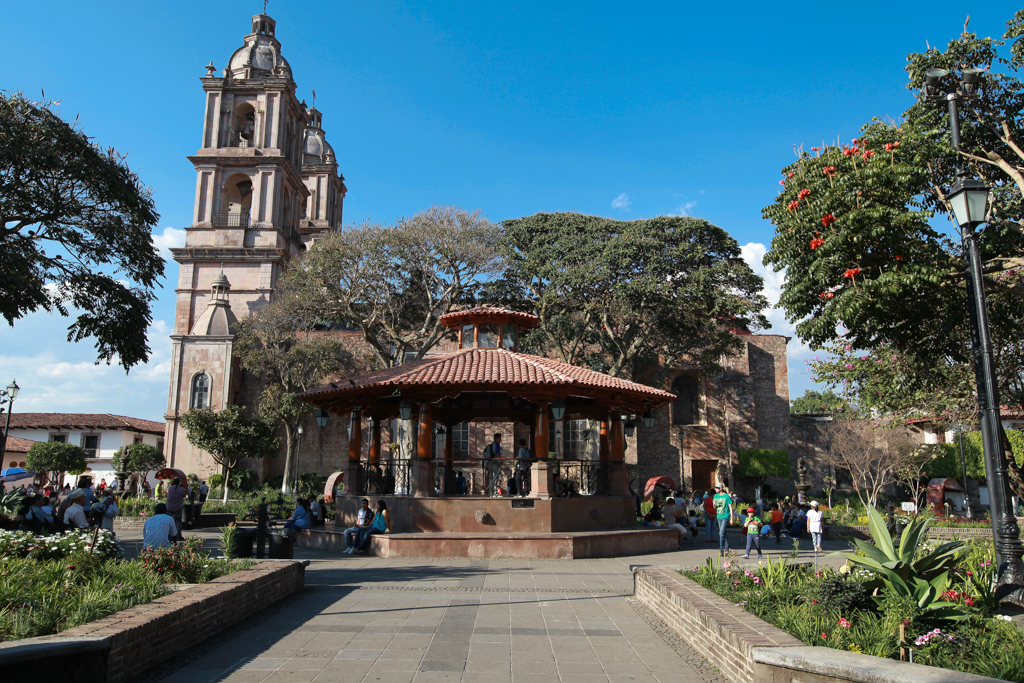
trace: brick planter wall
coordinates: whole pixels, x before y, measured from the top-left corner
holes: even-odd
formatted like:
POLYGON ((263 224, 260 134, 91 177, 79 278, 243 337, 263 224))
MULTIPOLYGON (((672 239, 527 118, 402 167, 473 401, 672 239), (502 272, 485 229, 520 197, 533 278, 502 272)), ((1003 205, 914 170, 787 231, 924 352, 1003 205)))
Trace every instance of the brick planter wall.
MULTIPOLYGON (((201 515, 198 523, 193 523, 190 528, 206 528, 226 526, 232 521, 236 521, 237 517, 234 513, 213 513, 201 515)), ((137 531, 141 532, 148 517, 149 516, 119 516, 114 519, 114 531, 137 531)))
POLYGON ((634 571, 634 595, 721 672, 731 683, 839 683, 846 681, 857 683, 999 683, 996 679, 828 648, 810 646, 688 579, 672 568, 640 567, 634 571))
POLYGON ((37 682, 41 670, 64 673, 63 680, 123 683, 235 624, 304 588, 305 561, 263 561, 254 566, 172 594, 66 631, 59 635, 31 638, 0 644, 0 665, 5 683, 37 682), (82 671, 82 664, 89 661, 88 671, 82 671))
MULTIPOLYGON (((946 527, 931 527, 927 530, 929 538, 941 541, 950 541, 955 539, 965 540, 978 538, 992 540, 992 527, 964 527, 960 528, 946 527)), ((827 527, 829 540, 839 540, 847 536, 865 540, 871 540, 870 528, 866 526, 845 526, 831 525, 827 527)))

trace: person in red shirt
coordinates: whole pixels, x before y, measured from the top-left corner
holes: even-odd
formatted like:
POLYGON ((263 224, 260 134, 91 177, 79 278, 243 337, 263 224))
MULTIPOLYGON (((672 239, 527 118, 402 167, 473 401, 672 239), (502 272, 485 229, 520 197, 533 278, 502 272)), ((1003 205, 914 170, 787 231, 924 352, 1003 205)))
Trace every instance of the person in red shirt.
POLYGON ((776 541, 777 544, 781 543, 781 533, 783 522, 783 513, 780 509, 779 504, 777 503, 772 505, 770 521, 771 527, 775 535, 776 541))
POLYGON ((703 501, 703 506, 705 514, 706 542, 711 543, 715 541, 714 534, 714 530, 716 522, 717 513, 713 501, 713 496, 709 490, 704 494, 703 501))

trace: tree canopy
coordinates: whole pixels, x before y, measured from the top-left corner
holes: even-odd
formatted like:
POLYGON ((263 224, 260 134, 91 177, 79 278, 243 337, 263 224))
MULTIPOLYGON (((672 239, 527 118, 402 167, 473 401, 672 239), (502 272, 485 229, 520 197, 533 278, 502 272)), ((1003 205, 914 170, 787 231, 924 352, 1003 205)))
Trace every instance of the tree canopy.
POLYGON ((85 451, 79 446, 63 442, 52 441, 48 442, 37 442, 30 447, 26 457, 26 470, 47 473, 51 483, 59 486, 61 477, 66 473, 74 475, 81 474, 87 467, 85 451))
POLYGON ((755 479, 761 485, 768 476, 784 477, 791 477, 791 469, 789 452, 785 449, 754 448, 756 449, 740 449, 737 453, 739 461, 739 474, 755 479))
POLYGON ((502 259, 499 251, 500 229, 476 212, 471 213, 455 207, 435 206, 393 226, 366 224, 332 233, 319 240, 290 273, 286 287, 317 312, 321 322, 358 329, 371 349, 379 366, 390 367, 421 358, 450 332, 437 319, 461 303, 470 301, 483 280, 495 277, 502 271, 502 259))
POLYGON ((835 394, 830 388, 823 391, 806 390, 804 395, 791 401, 790 412, 794 414, 817 414, 847 412, 853 409, 848 400, 835 394))
POLYGON ((740 257, 739 245, 725 230, 697 218, 669 216, 625 222, 573 213, 539 214, 503 222, 508 269, 503 279, 492 286, 503 302, 539 315, 539 328, 524 339, 524 346, 540 352, 553 351, 562 362, 582 365, 617 376, 653 384, 660 383, 660 369, 680 362, 711 372, 720 367, 722 355, 736 351, 740 342, 731 330, 745 326, 755 329, 769 325, 761 312, 768 305, 761 293, 763 282, 740 257))
POLYGON ((221 465, 224 484, 223 501, 227 502, 230 477, 231 472, 243 458, 259 459, 276 454, 279 444, 273 421, 258 414, 248 412, 244 406, 230 406, 218 412, 211 409, 190 410, 182 415, 181 422, 192 445, 208 453, 214 461, 221 465))
MULTIPOLYGON (((817 349, 837 340, 837 329, 848 329, 843 343, 859 349, 893 348, 925 368, 971 361, 964 274, 958 237, 950 222, 946 191, 955 183, 956 154, 951 149, 946 103, 920 99, 897 121, 871 120, 849 144, 834 143, 797 151, 797 160, 782 170, 782 189, 775 202, 762 212, 777 228, 764 263, 788 274, 780 301, 801 336, 817 349)), ((942 51, 936 48, 908 56, 909 89, 919 92, 926 69, 943 68, 952 72, 944 86, 952 90, 958 73, 970 66, 986 70, 977 97, 961 98, 963 158, 973 174, 993 186, 994 206, 989 224, 979 238, 990 296, 992 333, 997 346, 1013 345, 1020 338, 1024 319, 1024 285, 1016 269, 1024 265, 1024 179, 1018 166, 1024 163, 1020 134, 1024 88, 1015 71, 1024 64, 1024 14, 1022 10, 1009 22, 1005 37, 1012 45, 964 31, 942 51)), ((1002 382, 1005 391, 1022 382, 1004 376, 1002 382)))
POLYGON ((110 362, 116 358, 126 370, 150 357, 146 331, 152 319, 151 302, 164 266, 151 234, 159 218, 150 192, 125 163, 125 157, 111 148, 103 151, 76 126, 68 124, 53 111, 54 102, 33 102, 19 93, 0 92, 0 264, 0 312, 9 324, 39 309, 69 317, 73 307, 78 315, 68 329, 68 341, 94 338, 99 360, 110 362))

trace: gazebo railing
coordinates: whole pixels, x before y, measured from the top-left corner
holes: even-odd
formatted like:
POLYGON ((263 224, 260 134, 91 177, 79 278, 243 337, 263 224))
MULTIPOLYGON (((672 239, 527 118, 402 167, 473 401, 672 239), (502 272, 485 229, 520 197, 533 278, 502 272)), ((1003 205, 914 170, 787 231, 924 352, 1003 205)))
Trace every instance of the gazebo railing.
MULTIPOLYGON (((508 492, 518 464, 513 458, 475 459, 457 460, 450 463, 450 475, 443 459, 434 459, 432 463, 434 470, 433 487, 444 496, 462 495, 457 492, 457 473, 461 472, 465 481, 466 495, 494 496, 500 488, 503 494, 508 492)), ((360 461, 358 495, 401 496, 414 494, 413 466, 415 461, 410 459, 374 461, 360 461)), ((594 460, 571 460, 551 459, 548 463, 572 496, 597 496, 608 495, 610 490, 607 464, 594 460)), ((630 486, 636 492, 638 484, 635 465, 627 465, 630 486)))

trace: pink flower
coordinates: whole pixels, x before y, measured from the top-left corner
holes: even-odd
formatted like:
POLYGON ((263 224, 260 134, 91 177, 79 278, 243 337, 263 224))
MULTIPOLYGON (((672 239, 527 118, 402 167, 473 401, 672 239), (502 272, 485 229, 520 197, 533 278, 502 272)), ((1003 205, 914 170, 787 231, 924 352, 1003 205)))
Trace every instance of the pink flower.
POLYGON ((732 568, 731 567, 731 562, 727 561, 723 563, 723 567, 726 569, 732 568))
POLYGON ((761 581, 759 577, 754 577, 753 579, 753 583, 756 584, 760 584, 761 581))
POLYGON ((848 363, 844 365, 845 369, 851 370, 855 368, 854 364, 850 363, 848 363))
POLYGON ((838 623, 839 625, 840 626, 844 628, 849 628, 850 626, 850 622, 846 619, 841 617, 838 623))

